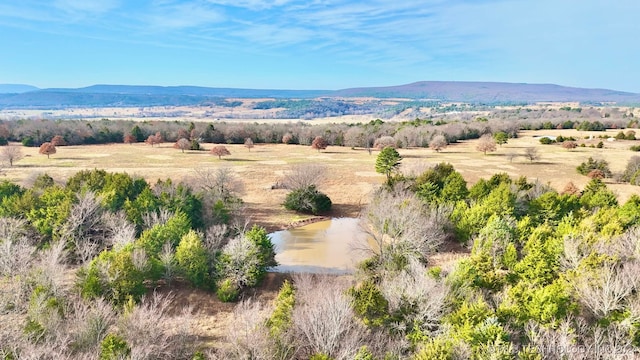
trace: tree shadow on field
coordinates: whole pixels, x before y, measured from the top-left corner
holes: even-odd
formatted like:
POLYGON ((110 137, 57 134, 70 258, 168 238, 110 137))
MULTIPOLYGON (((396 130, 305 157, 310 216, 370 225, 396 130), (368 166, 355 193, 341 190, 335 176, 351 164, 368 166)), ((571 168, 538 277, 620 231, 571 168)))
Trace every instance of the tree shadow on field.
POLYGON ((427 158, 428 156, 428 154, 420 155, 406 154, 408 155, 401 155, 403 159, 404 158, 419 158, 417 159, 423 158, 427 158))
POLYGON ((254 162, 259 160, 253 159, 235 158, 224 158, 220 160, 231 162, 254 162))
POLYGON ((334 203, 330 212, 325 215, 327 215, 336 218, 342 218, 346 217, 355 218, 359 216, 363 207, 361 204, 346 204, 334 203))
POLYGON ((532 162, 528 161, 524 162, 520 162, 520 164, 527 165, 551 165, 555 164, 553 162, 537 161, 532 162))

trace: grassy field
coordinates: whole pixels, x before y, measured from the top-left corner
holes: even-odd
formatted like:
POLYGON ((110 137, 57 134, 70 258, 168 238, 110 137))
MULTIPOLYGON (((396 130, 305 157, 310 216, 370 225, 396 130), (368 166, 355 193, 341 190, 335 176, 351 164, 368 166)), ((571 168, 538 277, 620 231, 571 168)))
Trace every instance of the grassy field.
MULTIPOLYGON (((128 145, 124 144, 58 147, 57 153, 49 159, 44 155, 38 155, 38 148, 22 148, 24 158, 5 171, 3 178, 27 185, 39 174, 46 172, 60 183, 79 170, 97 168, 140 175, 152 183, 159 179, 187 180, 194 176, 194 169, 228 166, 244 181, 245 191, 242 196, 246 203, 246 212, 252 222, 264 226, 271 231, 289 226, 306 218, 281 207, 287 191, 271 188, 293 164, 311 162, 325 164, 328 170, 327 179, 321 188, 334 202, 333 216, 357 216, 362 206, 367 203, 370 193, 385 179, 374 170, 377 151, 370 156, 366 150, 343 147, 331 147, 319 153, 308 146, 275 144, 257 145, 250 151, 242 145, 228 145, 231 155, 220 160, 206 151, 188 151, 183 153, 167 143, 154 147, 144 144, 128 145)), ((523 175, 531 180, 535 179, 561 190, 570 181, 582 188, 590 180, 576 172, 575 167, 589 157, 608 160, 613 172, 623 171, 629 157, 637 155, 628 148, 640 141, 605 141, 602 149, 587 147, 599 143, 599 139, 583 139, 587 136, 604 134, 600 132, 589 133, 572 130, 548 130, 535 132, 524 131, 518 139, 511 139, 495 152, 484 155, 475 149, 477 139, 450 145, 440 153, 427 149, 400 149, 404 172, 417 172, 441 162, 450 162, 461 172, 470 185, 482 178, 487 178, 498 172, 505 172, 514 177, 523 175), (569 151, 558 145, 541 145, 535 136, 556 135, 580 137, 579 142, 588 145, 569 151), (542 158, 532 164, 522 156, 510 161, 509 153, 521 154, 528 146, 538 148, 542 158)), ((175 307, 193 305, 195 317, 194 332, 199 343, 206 347, 220 347, 227 328, 233 324, 233 304, 221 303, 210 293, 179 285, 159 291, 171 292, 176 295, 175 307)), ((282 282, 290 275, 270 273, 262 285, 246 294, 267 301, 273 300, 282 282)), ((468 249, 449 243, 447 248, 432 257, 434 265, 452 264, 466 256, 468 249)), ((633 194, 639 193, 640 187, 606 181, 623 202, 633 194)), ((210 149, 213 144, 203 144, 205 149, 210 149)), ((615 135, 616 131, 611 131, 607 134, 615 135)))
MULTIPOLYGON (((183 153, 167 143, 152 147, 143 143, 131 145, 121 144, 58 147, 57 153, 49 158, 38 154, 38 148, 23 148, 24 158, 5 171, 4 178, 26 185, 38 174, 47 173, 60 182, 79 170, 96 168, 142 176, 152 183, 159 179, 187 180, 194 176, 194 169, 229 167, 243 180, 245 187, 243 198, 246 203, 246 210, 252 221, 273 230, 285 227, 306 218, 281 207, 287 190, 271 189, 293 164, 310 162, 325 164, 328 170, 326 182, 320 187, 334 202, 333 216, 357 216, 362 205, 367 203, 370 192, 384 180, 374 169, 376 150, 370 155, 363 149, 353 149, 345 147, 330 147, 321 153, 306 146, 275 144, 259 144, 250 150, 241 145, 226 145, 232 155, 219 159, 205 151, 187 151, 183 153)), ((531 180, 536 179, 561 191, 570 180, 581 189, 588 182, 588 178, 577 173, 574 168, 589 157, 607 160, 613 172, 623 171, 628 159, 637 154, 627 149, 640 141, 604 141, 603 149, 589 148, 601 139, 583 139, 590 135, 599 136, 602 132, 579 132, 575 130, 545 130, 541 131, 524 131, 518 139, 511 139, 495 152, 485 155, 475 149, 477 139, 450 145, 439 153, 423 148, 401 149, 403 171, 419 172, 440 162, 450 162, 462 174, 470 185, 482 178, 487 178, 498 172, 505 172, 513 177, 524 175, 531 180), (558 145, 541 145, 536 137, 542 135, 560 135, 580 138, 579 142, 588 146, 567 150, 558 145), (511 160, 508 153, 523 154, 525 147, 537 147, 542 158, 533 163, 521 156, 511 160)), ((608 179, 609 185, 623 202, 640 188, 626 184, 618 184, 608 179)), ((213 144, 203 144, 205 149, 210 149, 213 144)), ((615 135, 616 131, 611 131, 607 134, 615 135)))

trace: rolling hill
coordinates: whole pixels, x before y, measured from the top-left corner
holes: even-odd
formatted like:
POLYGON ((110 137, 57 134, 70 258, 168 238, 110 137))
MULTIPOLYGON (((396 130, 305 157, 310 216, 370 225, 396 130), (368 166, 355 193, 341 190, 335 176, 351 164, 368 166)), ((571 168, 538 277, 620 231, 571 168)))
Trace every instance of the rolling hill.
POLYGON ((287 98, 308 99, 320 97, 337 97, 344 98, 363 97, 424 99, 489 104, 549 102, 561 102, 572 101, 590 103, 640 104, 640 94, 604 89, 591 89, 568 87, 550 84, 538 84, 482 82, 423 81, 399 86, 354 88, 338 90, 289 90, 222 88, 187 86, 168 86, 96 85, 80 88, 62 88, 40 89, 27 85, 0 85, 0 108, 46 108, 132 106, 171 106, 219 103, 225 98, 287 98))

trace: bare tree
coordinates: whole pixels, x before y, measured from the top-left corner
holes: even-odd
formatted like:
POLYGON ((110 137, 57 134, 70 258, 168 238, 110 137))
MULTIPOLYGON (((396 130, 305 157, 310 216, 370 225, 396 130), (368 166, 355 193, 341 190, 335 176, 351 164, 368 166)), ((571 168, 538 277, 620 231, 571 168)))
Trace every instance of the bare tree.
POLYGON ((190 149, 190 145, 191 145, 190 141, 185 138, 182 138, 177 141, 176 142, 173 147, 177 149, 180 149, 184 154, 184 151, 190 149))
POLYGON ((476 150, 483 152, 485 156, 488 152, 493 152, 497 150, 496 143, 495 139, 489 134, 485 134, 479 139, 477 144, 476 146, 476 150))
POLYGON ((218 156, 218 157, 220 160, 222 156, 226 156, 231 154, 227 148, 225 146, 221 145, 216 145, 218 146, 214 146, 210 151, 211 154, 214 155, 218 156))
POLYGON ((42 144, 39 149, 39 153, 45 155, 49 158, 50 156, 51 155, 56 153, 56 146, 49 142, 46 142, 42 144))
POLYGON ((570 150, 574 149, 578 146, 576 142, 572 141, 565 141, 562 143, 562 147, 568 150, 570 150))
POLYGON ((151 297, 143 298, 142 302, 131 309, 127 316, 123 317, 117 327, 130 347, 132 359, 172 359, 189 357, 193 354, 187 347, 191 339, 192 313, 191 308, 185 308, 174 318, 169 315, 174 295, 161 295, 155 292, 151 297))
POLYGON ((528 159, 529 159, 531 163, 534 161, 539 160, 541 157, 536 147, 529 147, 525 149, 524 152, 523 156, 528 159))
POLYGON ((328 141, 321 136, 316 136, 312 142, 311 147, 314 149, 318 150, 318 151, 326 149, 328 145, 328 141))
POLYGON ((14 162, 18 161, 23 158, 23 155, 20 147, 18 146, 12 145, 8 145, 4 147, 2 147, 0 154, 0 159, 9 163, 9 166, 13 166, 14 162))
POLYGON ((578 195, 580 192, 579 188, 572 182, 570 182, 566 184, 561 194, 576 195, 578 195))
POLYGON ((238 289, 248 286, 254 286, 256 279, 253 273, 261 265, 259 257, 255 256, 259 251, 258 247, 255 243, 241 235, 227 242, 222 251, 228 261, 226 261, 222 264, 220 272, 223 277, 231 280, 238 289))
POLYGON ((163 143, 164 141, 164 139, 161 133, 159 132, 158 132, 154 135, 149 135, 149 136, 145 142, 153 147, 154 145, 163 143))
POLYGON ((244 191, 244 183, 235 173, 230 167, 222 166, 214 169, 210 168, 199 168, 194 170, 195 172, 194 179, 191 181, 195 187, 200 189, 217 199, 239 198, 244 191))
POLYGON ((584 275, 577 278, 573 284, 581 303, 595 315, 599 318, 603 318, 609 315, 612 311, 624 309, 625 299, 637 289, 639 282, 637 274, 640 269, 640 264, 634 261, 624 264, 606 263, 599 269, 588 276, 584 275))
POLYGON ((352 359, 365 338, 366 330, 362 324, 355 316, 352 309, 350 299, 345 295, 346 286, 331 278, 322 276, 313 277, 307 276, 307 280, 299 278, 294 279, 297 288, 296 295, 296 304, 293 314, 293 328, 296 335, 300 358, 308 358, 315 354, 322 354, 337 360, 352 359))
POLYGON ((61 135, 57 135, 52 138, 51 143, 52 144, 55 146, 63 146, 67 145, 67 143, 64 138, 61 135))
POLYGON ((270 338, 269 331, 264 325, 270 314, 270 309, 264 306, 259 302, 251 299, 241 302, 235 307, 233 312, 234 326, 229 328, 225 335, 228 345, 223 351, 223 357, 230 359, 244 359, 267 360, 275 359, 276 355, 273 342, 270 338))
POLYGON ((76 352, 88 354, 98 352, 100 343, 103 340, 111 326, 115 324, 116 315, 111 304, 101 298, 91 301, 83 299, 77 299, 70 305, 71 309, 66 312, 66 331, 71 335, 71 346, 76 352))
POLYGON ((428 207, 412 193, 400 190, 392 192, 381 191, 374 197, 369 205, 365 210, 361 218, 364 224, 364 228, 376 245, 372 247, 366 246, 363 250, 372 252, 378 259, 379 265, 388 264, 397 256, 404 256, 408 258, 416 258, 424 260, 442 244, 447 235, 446 229, 449 225, 448 217, 449 209, 442 207, 428 207))
POLYGON ((293 135, 291 133, 287 133, 283 135, 282 139, 282 143, 286 144, 290 144, 293 140, 293 135))
POLYGON ((126 219, 126 216, 124 212, 111 213, 106 211, 103 215, 103 221, 109 235, 107 243, 114 248, 119 249, 135 241, 136 235, 136 229, 134 225, 126 219))
POLYGON ((123 136, 123 142, 126 144, 132 144, 137 142, 137 139, 130 133, 123 136))
POLYGON ((433 137, 429 143, 430 150, 431 149, 437 151, 435 152, 439 152, 443 149, 448 145, 448 143, 446 139, 443 135, 438 135, 434 137, 433 137))
POLYGON ((382 136, 374 141, 373 147, 378 150, 381 150, 387 147, 391 147, 396 148, 397 146, 397 142, 393 137, 389 136, 382 136))
POLYGON ((250 152, 253 147, 254 147, 254 143, 253 140, 249 137, 245 139, 244 146, 249 149, 250 152))
POLYGON ((390 312, 404 312, 402 323, 392 324, 396 331, 407 332, 418 326, 424 331, 429 332, 436 330, 441 318, 445 314, 448 289, 445 284, 428 276, 426 269, 417 259, 410 259, 407 267, 401 271, 385 273, 380 283, 380 288, 389 305, 390 312))
POLYGON ((519 156, 517 153, 513 152, 510 152, 506 154, 506 156, 509 160, 511 162, 519 156))
POLYGON ((27 233, 25 229, 26 221, 20 219, 6 218, 2 217, 0 220, 0 276, 4 276, 11 277, 15 275, 25 275, 34 257, 36 248, 32 245, 27 237, 27 233))
POLYGON ((68 217, 63 227, 61 239, 73 245, 74 251, 80 263, 84 263, 90 260, 100 251, 106 247, 106 239, 108 234, 104 225, 102 216, 103 210, 100 204, 100 199, 96 197, 94 193, 88 191, 77 195, 77 202, 72 206, 68 217))
POLYGON ((294 165, 286 174, 283 181, 286 188, 290 189, 290 190, 306 188, 313 185, 319 187, 326 177, 327 170, 324 165, 316 163, 302 163, 294 165))
POLYGON ((163 277, 167 284, 170 285, 176 274, 177 269, 177 265, 175 257, 175 252, 170 242, 166 242, 163 246, 161 252, 159 256, 159 260, 163 267, 163 277))

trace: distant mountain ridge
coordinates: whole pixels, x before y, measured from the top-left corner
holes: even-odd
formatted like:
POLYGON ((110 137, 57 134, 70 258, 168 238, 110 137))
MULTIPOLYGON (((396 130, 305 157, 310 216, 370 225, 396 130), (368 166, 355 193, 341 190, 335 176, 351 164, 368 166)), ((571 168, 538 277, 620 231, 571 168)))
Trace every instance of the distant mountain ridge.
POLYGON ((334 92, 334 96, 356 97, 361 96, 433 99, 453 101, 491 103, 514 102, 542 102, 546 101, 557 102, 575 101, 582 102, 629 102, 636 103, 640 101, 640 94, 604 89, 592 89, 569 87, 552 84, 537 84, 490 82, 465 82, 443 81, 423 81, 404 85, 383 87, 372 87, 345 89, 334 92))
POLYGON ((22 93, 32 91, 40 90, 40 89, 34 86, 22 84, 0 84, 0 94, 15 93, 22 93))
POLYGON ((40 89, 27 85, 0 84, 0 108, 50 108, 128 106, 170 106, 207 104, 212 102, 218 103, 224 98, 291 98, 308 99, 320 97, 341 97, 345 98, 362 97, 423 99, 490 104, 508 103, 561 102, 571 101, 593 103, 640 104, 640 94, 604 89, 591 89, 568 87, 551 84, 538 84, 487 82, 423 81, 397 86, 352 88, 339 90, 292 90, 221 88, 190 86, 95 85, 81 88, 60 88, 40 89))

